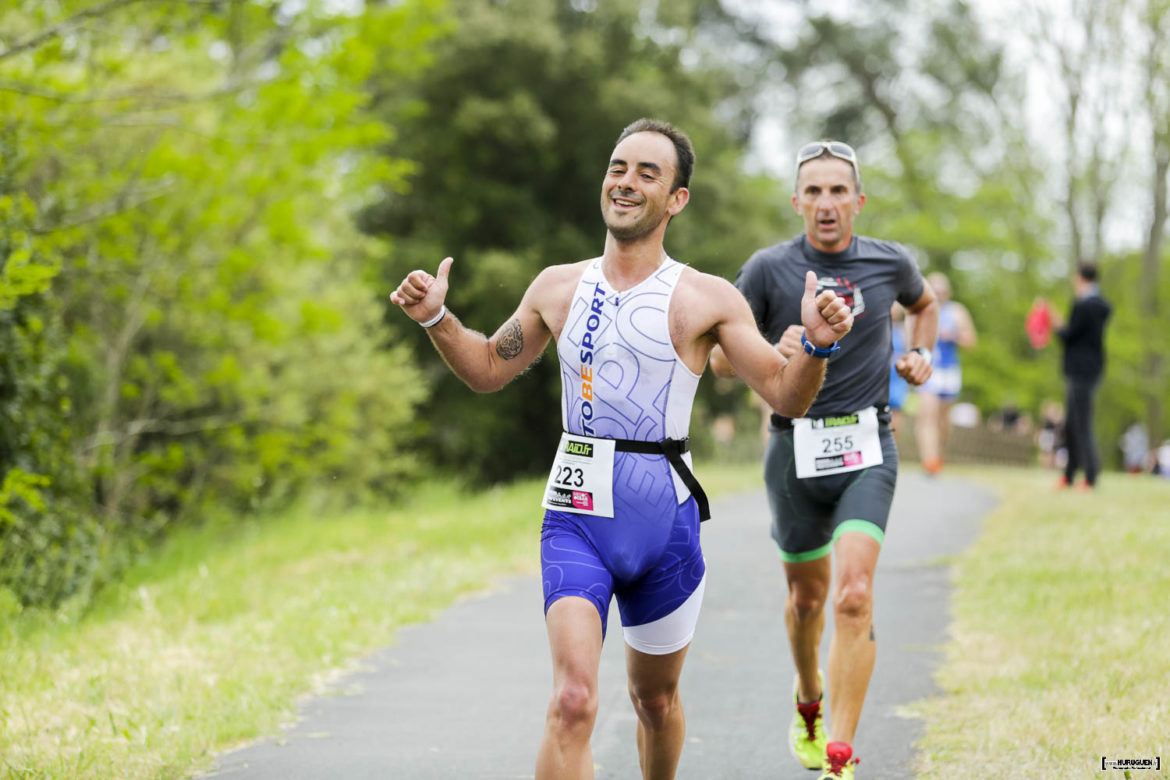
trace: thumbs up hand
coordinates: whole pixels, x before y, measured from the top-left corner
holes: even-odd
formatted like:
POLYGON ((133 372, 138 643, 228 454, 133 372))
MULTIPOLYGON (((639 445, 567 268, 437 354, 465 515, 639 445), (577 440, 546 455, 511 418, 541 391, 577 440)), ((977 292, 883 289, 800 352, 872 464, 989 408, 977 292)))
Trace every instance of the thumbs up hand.
POLYGON ((428 322, 436 317, 442 309, 449 286, 448 279, 453 258, 447 257, 440 263, 435 276, 421 269, 412 271, 390 295, 391 302, 400 306, 409 317, 419 323, 428 322))
POLYGON ((814 346, 826 349, 850 331, 853 323, 853 315, 848 305, 834 291, 826 289, 817 294, 817 275, 809 269, 805 278, 805 288, 801 304, 801 315, 806 337, 814 346))

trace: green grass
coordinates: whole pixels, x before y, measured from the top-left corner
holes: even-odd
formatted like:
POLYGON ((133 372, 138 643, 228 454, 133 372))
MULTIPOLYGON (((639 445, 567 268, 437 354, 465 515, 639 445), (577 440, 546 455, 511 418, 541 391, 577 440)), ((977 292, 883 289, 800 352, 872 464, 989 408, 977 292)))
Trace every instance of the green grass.
POLYGON ((1054 491, 1055 474, 1039 471, 980 470, 961 473, 985 484, 1001 497, 1000 505, 985 521, 980 540, 956 562, 952 636, 938 680, 945 694, 919 708, 927 723, 918 770, 923 778, 1101 778, 1100 758, 1162 758, 1164 773, 1137 771, 1133 777, 1170 777, 1170 651, 1170 483, 1145 476, 1106 474, 1093 494, 1054 491))
MULTIPOLYGON (((182 777, 211 766, 217 753, 261 735, 274 733, 295 714, 297 701, 373 649, 390 644, 401 626, 429 619, 463 595, 488 588, 498 576, 539 571, 540 480, 473 494, 435 483, 420 488, 404 507, 327 514, 304 508, 286 514, 181 532, 83 613, 68 608, 51 614, 29 612, 0 617, 0 775, 15 778, 182 777)), ((698 472, 711 495, 758 487, 758 467, 712 466, 698 472)))

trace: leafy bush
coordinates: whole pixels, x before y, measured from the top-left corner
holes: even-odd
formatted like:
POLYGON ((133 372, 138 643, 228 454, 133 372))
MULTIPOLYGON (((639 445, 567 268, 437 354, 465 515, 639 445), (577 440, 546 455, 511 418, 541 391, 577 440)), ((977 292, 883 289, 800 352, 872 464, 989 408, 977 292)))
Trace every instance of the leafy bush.
POLYGON ((369 113, 367 84, 375 70, 389 80, 425 65, 427 43, 441 31, 439 3, 428 0, 372 6, 355 15, 326 3, 267 3, 123 5, 24 0, 0 12, 7 47, 0 58, 0 229, 0 505, 0 586, 27 604, 54 604, 101 581, 171 526, 213 505, 239 514, 319 485, 348 500, 394 493, 418 465, 410 454, 414 409, 427 388, 402 345, 386 349, 380 306, 366 269, 386 245, 356 233, 350 216, 376 181, 394 186, 410 165, 374 154, 392 138, 392 128, 369 113))

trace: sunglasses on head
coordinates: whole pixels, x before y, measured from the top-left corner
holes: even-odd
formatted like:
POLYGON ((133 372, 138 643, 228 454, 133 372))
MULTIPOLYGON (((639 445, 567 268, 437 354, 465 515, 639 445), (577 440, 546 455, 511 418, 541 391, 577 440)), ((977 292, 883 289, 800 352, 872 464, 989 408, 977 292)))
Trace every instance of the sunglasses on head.
POLYGON ((854 149, 847 144, 835 141, 820 141, 807 144, 798 151, 796 158, 796 168, 798 169, 803 163, 821 156, 827 152, 831 156, 850 162, 859 178, 859 164, 854 149))

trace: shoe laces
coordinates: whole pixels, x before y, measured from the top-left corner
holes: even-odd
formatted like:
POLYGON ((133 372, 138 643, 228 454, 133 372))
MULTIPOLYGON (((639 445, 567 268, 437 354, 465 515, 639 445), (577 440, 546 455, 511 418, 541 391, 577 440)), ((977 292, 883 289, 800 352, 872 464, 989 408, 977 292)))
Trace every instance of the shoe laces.
POLYGON ((816 738, 815 728, 817 719, 820 713, 821 701, 819 698, 817 701, 806 703, 797 702, 797 709, 803 719, 809 740, 813 742, 816 738))
POLYGON ((854 757, 844 760, 836 760, 829 757, 829 771, 835 776, 843 775, 845 768, 849 766, 855 766, 861 763, 859 758, 854 757))

